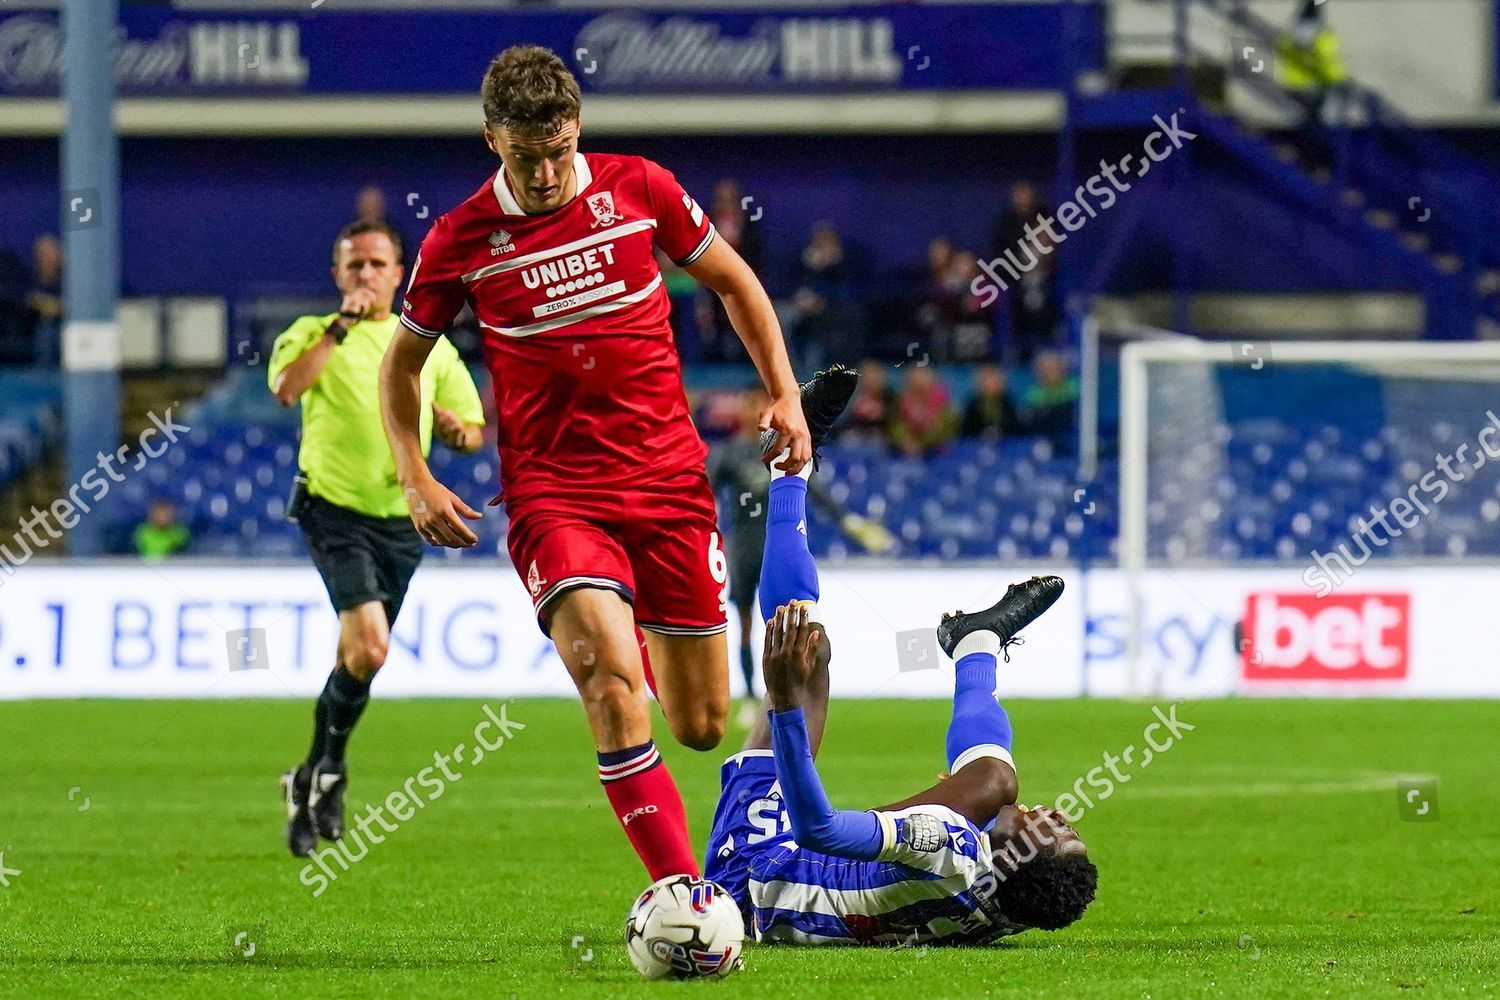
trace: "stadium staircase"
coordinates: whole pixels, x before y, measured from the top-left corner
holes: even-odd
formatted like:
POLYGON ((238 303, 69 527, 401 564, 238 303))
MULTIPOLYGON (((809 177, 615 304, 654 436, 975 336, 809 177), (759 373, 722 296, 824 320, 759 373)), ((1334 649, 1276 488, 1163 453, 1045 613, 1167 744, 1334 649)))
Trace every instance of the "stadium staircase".
MULTIPOLYGON (((1060 147, 1065 190, 1076 186, 1077 171, 1072 161, 1080 131, 1155 128, 1153 117, 1181 108, 1183 123, 1243 165, 1267 188, 1295 206, 1308 224, 1335 228, 1410 277, 1425 301, 1429 339, 1472 340, 1484 328, 1500 329, 1500 180, 1486 167, 1445 140, 1405 119, 1381 94, 1353 80, 1331 98, 1325 120, 1305 126, 1292 141, 1261 132, 1242 121, 1211 96, 1229 73, 1271 107, 1299 121, 1302 107, 1273 80, 1271 56, 1283 31, 1234 0, 1172 0, 1174 63, 1166 83, 1133 87, 1120 66, 1108 71, 1103 80, 1080 65, 1067 99, 1068 115, 1060 147), (1259 71, 1234 67, 1235 53, 1211 52, 1193 42, 1189 16, 1208 16, 1238 45, 1268 54, 1259 71)), ((1085 300, 1100 292, 1108 276, 1098 272, 1075 287, 1085 300)), ((1117 36, 1108 39, 1111 48, 1142 39, 1117 36)), ((1173 177, 1191 179, 1191 165, 1185 164, 1173 177)), ((1182 299, 1192 290, 1179 283, 1174 289, 1182 299)), ((1069 51, 1088 51, 1081 38, 1069 51)), ((1190 315, 1184 301, 1177 315, 1190 315)))

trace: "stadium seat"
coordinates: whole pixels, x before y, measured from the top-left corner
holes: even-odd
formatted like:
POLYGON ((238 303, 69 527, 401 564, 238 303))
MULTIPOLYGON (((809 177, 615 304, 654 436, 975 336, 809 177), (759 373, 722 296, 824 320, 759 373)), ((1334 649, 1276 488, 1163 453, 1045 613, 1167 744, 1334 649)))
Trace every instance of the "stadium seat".
MULTIPOLYGON (((1372 505, 1385 505, 1431 469, 1433 448, 1451 447, 1460 437, 1456 428, 1385 425, 1368 432, 1329 422, 1303 424, 1260 417, 1212 427, 1208 441, 1162 461, 1148 505, 1149 555, 1169 559, 1298 560, 1345 542, 1372 505)), ((931 559, 1109 560, 1118 552, 1118 465, 1111 457, 1101 461, 1095 481, 1080 492, 1077 465, 1044 441, 1018 437, 996 443, 961 441, 924 461, 865 445, 827 445, 820 480, 838 504, 883 523, 898 538, 897 556, 931 559)), ((295 430, 284 423, 249 422, 191 434, 187 442, 121 485, 115 516, 122 523, 138 523, 151 496, 165 495, 178 502, 184 522, 219 526, 196 546, 239 556, 288 557, 301 552, 300 532, 281 517, 296 465, 295 430)), ((1500 556, 1500 488, 1487 480, 1481 485, 1457 484, 1427 522, 1377 551, 1377 556, 1500 556)), ((469 505, 482 509, 497 492, 498 471, 492 452, 466 456, 435 447, 432 467, 469 505)), ((451 559, 502 558, 508 525, 493 507, 476 527, 480 545, 446 553, 451 559)), ((816 508, 811 541, 818 557, 857 557, 861 552, 816 508)), ((27 441, 9 437, 0 421, 0 479, 10 463, 24 462, 27 441)))

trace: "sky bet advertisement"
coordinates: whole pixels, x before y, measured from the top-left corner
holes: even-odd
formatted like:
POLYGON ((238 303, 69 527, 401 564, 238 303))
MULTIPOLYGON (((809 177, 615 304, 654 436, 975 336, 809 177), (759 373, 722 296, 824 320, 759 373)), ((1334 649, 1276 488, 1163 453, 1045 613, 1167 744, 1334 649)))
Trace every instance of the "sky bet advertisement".
MULTIPOLYGON (((499 50, 517 43, 543 44, 565 57, 585 90, 603 93, 754 93, 899 90, 1057 89, 1065 84, 1070 44, 1073 58, 1093 67, 1100 62, 1102 14, 1098 5, 1048 4, 869 6, 785 12, 576 11, 549 13, 406 12, 380 13, 313 10, 304 13, 253 11, 205 14, 122 3, 115 59, 120 93, 127 96, 403 94, 477 94, 484 67, 499 50)), ((58 93, 64 46, 57 13, 37 11, 7 13, 0 3, 0 96, 44 96, 58 93)))
MULTIPOLYGON (((1300 580, 1300 567, 1273 568, 1150 570, 1141 578, 1141 668, 1133 679, 1126 664, 1129 587, 1121 571, 1056 569, 1068 584, 1060 603, 1031 626, 1004 670, 1004 691, 1011 697, 1119 696, 1141 686, 1167 697, 1280 696, 1500 697, 1500 670, 1472 651, 1500 648, 1500 617, 1492 613, 1500 567, 1366 567, 1333 593, 1319 598, 1300 580)), ((327 677, 337 640, 337 620, 310 566, 218 566, 169 562, 148 566, 60 566, 36 561, 0 568, 0 697, 315 697, 327 677)), ((455 566, 431 556, 417 573, 395 628, 379 690, 393 697, 574 697, 571 681, 552 647, 536 626, 525 589, 508 565, 455 566)), ((953 668, 936 644, 934 628, 942 611, 993 604, 1008 583, 1053 567, 870 567, 822 565, 820 610, 837 650, 831 684, 836 697, 949 698, 953 668)), ((730 649, 738 643, 731 614, 730 649)))

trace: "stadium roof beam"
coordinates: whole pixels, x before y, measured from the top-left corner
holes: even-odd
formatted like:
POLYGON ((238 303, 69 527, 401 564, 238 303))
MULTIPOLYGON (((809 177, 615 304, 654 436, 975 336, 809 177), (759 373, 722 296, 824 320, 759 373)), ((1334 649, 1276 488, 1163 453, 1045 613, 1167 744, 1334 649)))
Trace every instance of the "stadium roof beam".
MULTIPOLYGON (((1062 122, 1063 96, 1056 91, 958 91, 934 93, 744 96, 707 95, 587 96, 584 119, 591 135, 670 134, 820 134, 1050 131, 1062 122)), ((337 98, 279 97, 124 98, 117 103, 119 133, 129 136, 208 136, 363 135, 386 133, 409 135, 476 135, 480 110, 474 97, 416 96, 370 98, 354 96, 337 98)), ((62 104, 49 98, 0 99, 0 135, 56 135, 62 124, 62 104)))

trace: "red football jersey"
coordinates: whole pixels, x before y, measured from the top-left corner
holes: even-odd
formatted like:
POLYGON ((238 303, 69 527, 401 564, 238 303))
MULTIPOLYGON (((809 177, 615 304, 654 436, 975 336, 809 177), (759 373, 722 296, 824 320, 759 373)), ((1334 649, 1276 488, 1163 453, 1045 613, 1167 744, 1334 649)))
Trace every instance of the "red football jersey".
POLYGON ((496 397, 503 496, 511 502, 561 489, 610 491, 662 480, 703 462, 707 450, 691 422, 669 319, 670 303, 652 250, 657 246, 681 266, 698 259, 716 236, 711 221, 667 170, 639 156, 575 154, 576 196, 553 212, 529 215, 518 205, 501 168, 489 183, 433 225, 412 268, 400 321, 417 334, 434 338, 449 328, 466 302, 477 316, 496 397))

